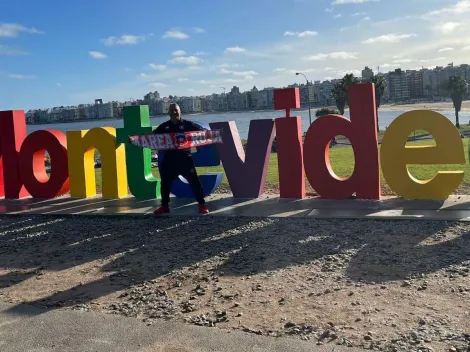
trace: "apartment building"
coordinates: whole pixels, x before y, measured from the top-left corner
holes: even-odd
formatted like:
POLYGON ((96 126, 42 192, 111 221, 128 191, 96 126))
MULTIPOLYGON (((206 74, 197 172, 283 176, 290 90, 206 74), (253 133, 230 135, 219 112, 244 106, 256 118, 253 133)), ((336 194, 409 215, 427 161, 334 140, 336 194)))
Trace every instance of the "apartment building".
POLYGON ((229 93, 225 96, 227 101, 227 106, 228 110, 233 111, 240 111, 249 109, 249 103, 248 94, 246 93, 241 93, 239 87, 235 86, 234 86, 229 93))
POLYGON ((361 77, 363 81, 368 81, 372 78, 374 77, 374 73, 372 69, 367 66, 362 70, 361 77))
POLYGON ((408 76, 409 84, 410 98, 413 99, 423 98, 424 96, 423 81, 423 72, 421 69, 420 71, 414 70, 408 70, 407 69, 406 74, 408 76))
POLYGON ((147 93, 144 97, 144 102, 147 106, 148 105, 152 102, 154 102, 160 99, 160 93, 157 91, 153 92, 151 92, 147 93))
POLYGON ((193 113, 202 112, 202 102, 200 98, 198 97, 180 97, 177 101, 183 113, 193 113))
POLYGON ((393 101, 405 101, 411 99, 410 92, 409 75, 406 74, 406 72, 400 69, 396 69, 388 74, 388 98, 393 101))
POLYGON ((249 107, 256 110, 267 109, 274 109, 274 88, 266 88, 262 90, 258 90, 255 85, 252 90, 248 94, 248 99, 249 107))

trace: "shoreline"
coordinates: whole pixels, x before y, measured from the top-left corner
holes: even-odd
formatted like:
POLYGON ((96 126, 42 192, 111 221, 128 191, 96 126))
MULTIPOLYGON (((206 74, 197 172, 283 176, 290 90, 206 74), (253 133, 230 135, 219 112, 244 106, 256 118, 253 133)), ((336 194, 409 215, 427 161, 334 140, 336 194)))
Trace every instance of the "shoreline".
MULTIPOLYGON (((423 102, 408 104, 385 104, 380 106, 378 110, 380 114, 380 110, 389 111, 402 111, 404 112, 412 110, 419 110, 421 109, 438 111, 454 111, 453 103, 451 102, 423 102)), ((271 112, 281 111, 280 110, 266 109, 260 110, 227 111, 191 113, 185 114, 183 115, 187 116, 210 115, 225 114, 254 113, 271 112)), ((95 121, 103 121, 122 120, 122 118, 107 118, 103 119, 90 119, 67 121, 57 121, 46 123, 35 123, 33 124, 27 123, 28 126, 77 123, 95 121)), ((470 100, 462 102, 461 113, 470 111, 470 100)), ((308 108, 303 107, 298 109, 292 109, 290 113, 297 112, 307 112, 308 108)), ((155 118, 164 117, 167 115, 151 115, 150 118, 155 118)), ((313 112, 324 107, 312 107, 313 112)), ((336 106, 329 106, 330 109, 336 109, 336 106)), ((349 107, 344 110, 349 112, 349 107)))

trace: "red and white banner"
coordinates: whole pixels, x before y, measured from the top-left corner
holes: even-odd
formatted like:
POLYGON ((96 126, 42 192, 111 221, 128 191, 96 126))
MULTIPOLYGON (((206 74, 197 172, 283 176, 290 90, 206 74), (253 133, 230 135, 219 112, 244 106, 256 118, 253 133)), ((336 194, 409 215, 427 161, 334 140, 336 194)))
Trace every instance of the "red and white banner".
POLYGON ((222 143, 221 130, 206 130, 202 131, 186 132, 175 133, 153 134, 155 133, 129 136, 129 140, 131 144, 144 148, 149 148, 155 150, 165 150, 188 149, 211 144, 222 143))

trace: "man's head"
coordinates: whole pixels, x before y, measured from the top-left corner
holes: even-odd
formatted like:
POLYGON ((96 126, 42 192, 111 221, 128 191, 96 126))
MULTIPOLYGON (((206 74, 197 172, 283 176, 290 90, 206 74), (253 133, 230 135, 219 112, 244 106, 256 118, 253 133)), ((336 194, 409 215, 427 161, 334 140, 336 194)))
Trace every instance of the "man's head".
POLYGON ((174 103, 173 103, 169 105, 168 113, 169 115, 171 120, 176 122, 177 121, 181 120, 181 110, 178 104, 174 103))

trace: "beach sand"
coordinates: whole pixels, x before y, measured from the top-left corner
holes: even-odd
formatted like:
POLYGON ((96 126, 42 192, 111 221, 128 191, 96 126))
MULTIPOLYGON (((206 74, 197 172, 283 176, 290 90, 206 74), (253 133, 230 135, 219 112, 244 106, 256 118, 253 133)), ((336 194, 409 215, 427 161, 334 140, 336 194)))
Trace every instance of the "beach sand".
MULTIPOLYGON (((416 110, 423 109, 439 111, 450 111, 454 110, 453 104, 450 100, 449 102, 426 102, 410 104, 399 104, 395 105, 389 104, 380 105, 380 109, 387 110, 405 111, 410 110, 416 110)), ((463 101, 461 111, 470 111, 470 101, 463 101)))

